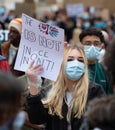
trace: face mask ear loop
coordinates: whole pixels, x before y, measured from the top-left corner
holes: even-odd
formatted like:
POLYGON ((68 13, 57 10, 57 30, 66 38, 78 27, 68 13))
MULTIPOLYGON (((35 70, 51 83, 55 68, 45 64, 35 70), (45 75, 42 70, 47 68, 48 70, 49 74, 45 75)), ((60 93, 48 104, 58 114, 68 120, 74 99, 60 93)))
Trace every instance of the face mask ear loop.
POLYGON ((99 51, 100 51, 104 48, 100 48, 99 51))
POLYGON ((100 50, 105 49, 104 44, 103 42, 99 51, 102 51, 100 50))

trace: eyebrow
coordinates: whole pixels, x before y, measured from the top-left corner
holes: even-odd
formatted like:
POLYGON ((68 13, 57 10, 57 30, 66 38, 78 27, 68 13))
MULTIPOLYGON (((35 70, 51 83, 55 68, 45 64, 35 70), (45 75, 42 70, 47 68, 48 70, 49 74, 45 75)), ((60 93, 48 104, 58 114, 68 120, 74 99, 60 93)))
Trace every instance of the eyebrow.
POLYGON ((68 58, 74 58, 74 56, 68 56, 68 58))
POLYGON ((82 58, 83 60, 83 57, 81 56, 77 58, 82 58))
POLYGON ((83 59, 83 57, 78 57, 78 59, 83 59))
MULTIPOLYGON (((76 59, 84 59, 82 58, 84 57, 80 56, 76 59)), ((68 58, 74 58, 74 56, 68 56, 68 58)))
POLYGON ((90 41, 92 40, 87 40, 83 42, 96 42, 94 41, 98 42, 102 42, 98 40, 90 41))

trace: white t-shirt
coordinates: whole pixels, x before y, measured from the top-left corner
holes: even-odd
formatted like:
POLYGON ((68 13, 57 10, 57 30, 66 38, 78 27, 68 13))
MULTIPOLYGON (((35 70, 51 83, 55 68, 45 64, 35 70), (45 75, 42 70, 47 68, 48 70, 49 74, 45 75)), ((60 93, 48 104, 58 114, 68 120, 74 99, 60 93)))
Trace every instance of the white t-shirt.
MULTIPOLYGON (((72 99, 72 93, 70 92, 66 92, 66 102, 68 106, 69 107, 70 107, 70 103, 72 99)), ((71 122, 68 122, 68 130, 71 130, 71 122)))

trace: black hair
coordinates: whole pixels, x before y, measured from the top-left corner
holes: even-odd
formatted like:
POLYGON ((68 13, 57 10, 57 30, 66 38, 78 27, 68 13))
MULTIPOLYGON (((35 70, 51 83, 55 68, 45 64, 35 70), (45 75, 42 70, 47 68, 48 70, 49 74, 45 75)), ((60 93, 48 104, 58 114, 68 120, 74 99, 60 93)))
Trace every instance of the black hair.
POLYGON ((0 20, 0 24, 3 30, 5 30, 5 26, 3 22, 1 21, 0 20))
POLYGON ((86 114, 87 120, 90 127, 92 127, 92 129, 91 130, 94 128, 99 128, 103 130, 114 130, 115 128, 115 123, 114 125, 115 117, 115 113, 114 115, 115 107, 115 95, 113 95, 109 96, 100 98, 97 98, 93 100, 89 103, 88 108, 86 114))
POLYGON ((104 42, 104 37, 101 31, 95 28, 91 28, 87 29, 84 29, 79 36, 80 42, 82 43, 83 38, 87 36, 95 36, 99 37, 101 42, 104 43, 105 41, 104 42))
POLYGON ((21 107, 21 100, 22 94, 24 87, 22 83, 10 73, 7 73, 0 71, 0 121, 6 123, 8 119, 10 119, 9 128, 11 129, 13 122, 16 116, 16 115, 21 107))
POLYGON ((110 42, 112 43, 108 45, 106 53, 104 57, 104 64, 108 72, 110 72, 112 77, 112 81, 115 86, 115 39, 112 40, 114 41, 110 42))

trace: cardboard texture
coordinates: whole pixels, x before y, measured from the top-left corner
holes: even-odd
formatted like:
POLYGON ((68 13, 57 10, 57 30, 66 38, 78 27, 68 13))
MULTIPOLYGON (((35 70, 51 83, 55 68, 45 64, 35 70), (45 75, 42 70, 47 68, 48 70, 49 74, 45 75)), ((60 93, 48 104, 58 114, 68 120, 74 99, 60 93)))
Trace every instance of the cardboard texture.
POLYGON ((17 16, 21 16, 22 14, 23 13, 24 13, 30 16, 34 16, 32 15, 34 14, 36 10, 35 5, 34 3, 16 3, 16 8, 15 12, 17 16))

